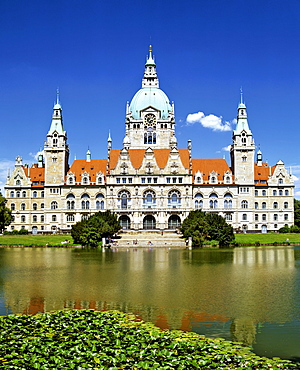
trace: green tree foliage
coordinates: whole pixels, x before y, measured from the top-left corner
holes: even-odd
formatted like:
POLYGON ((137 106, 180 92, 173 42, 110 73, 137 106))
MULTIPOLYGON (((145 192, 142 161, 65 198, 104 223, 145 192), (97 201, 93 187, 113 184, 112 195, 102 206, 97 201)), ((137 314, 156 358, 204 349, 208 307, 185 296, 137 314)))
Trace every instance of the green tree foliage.
POLYGON ((299 227, 300 227, 300 200, 294 199, 294 224, 299 227))
POLYGON ((108 211, 105 212, 99 212, 93 215, 86 220, 81 221, 72 226, 71 235, 75 243, 85 246, 93 247, 97 247, 99 243, 103 237, 109 237, 114 235, 121 227, 116 215, 108 211))
POLYGON ((191 211, 188 216, 183 222, 180 229, 183 234, 184 238, 192 237, 194 247, 195 246, 201 246, 207 241, 214 240, 218 241, 220 247, 225 247, 230 245, 230 243, 234 242, 234 235, 232 226, 227 224, 223 217, 215 213, 207 213, 200 210, 191 211))
POLYGON ((0 233, 1 231, 2 233, 6 226, 10 225, 12 218, 10 209, 6 207, 6 204, 7 200, 3 197, 1 193, 0 194, 0 233))

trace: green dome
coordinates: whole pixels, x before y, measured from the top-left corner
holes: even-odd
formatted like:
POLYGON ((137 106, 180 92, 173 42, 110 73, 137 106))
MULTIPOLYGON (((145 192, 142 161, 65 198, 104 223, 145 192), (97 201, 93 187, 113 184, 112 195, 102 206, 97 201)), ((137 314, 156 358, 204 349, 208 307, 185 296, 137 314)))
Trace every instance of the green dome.
POLYGON ((168 118, 169 114, 172 110, 172 107, 167 96, 161 89, 154 87, 144 87, 137 92, 134 96, 130 104, 129 109, 132 114, 132 118, 139 119, 140 117, 140 111, 150 106, 160 111, 161 113, 161 118, 165 119, 168 118))

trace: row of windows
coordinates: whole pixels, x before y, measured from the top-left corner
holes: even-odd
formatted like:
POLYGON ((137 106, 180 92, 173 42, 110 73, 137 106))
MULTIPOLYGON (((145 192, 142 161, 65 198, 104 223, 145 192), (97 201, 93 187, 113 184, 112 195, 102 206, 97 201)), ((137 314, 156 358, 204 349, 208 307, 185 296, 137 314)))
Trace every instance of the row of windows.
MULTIPOLYGON (((278 221, 279 216, 278 214, 274 214, 273 217, 273 221, 278 221)), ((262 214, 261 217, 262 217, 262 221, 266 221, 267 220, 267 216, 266 214, 262 214)), ((284 214, 284 221, 288 221, 289 220, 289 216, 288 214, 284 214)), ((255 214, 254 216, 254 220, 257 221, 259 221, 259 214, 255 214)))
MULTIPOLYGON (((278 202, 273 202, 273 209, 278 209, 279 207, 278 202)), ((266 202, 262 202, 261 204, 261 208, 266 210, 267 206, 266 202)), ((289 206, 288 202, 284 202, 283 205, 284 209, 288 209, 289 207, 289 206)), ((259 209, 259 205, 258 202, 255 202, 255 209, 259 209)))
MULTIPOLYGON (((23 202, 20 206, 20 210, 25 210, 26 208, 26 204, 24 203, 23 202)), ((16 210, 16 206, 13 202, 10 206, 10 207, 12 211, 16 210)), ((35 202, 32 206, 33 210, 37 210, 38 208, 38 206, 35 202)), ((44 209, 44 203, 41 203, 40 208, 43 209, 44 209)))
MULTIPOLYGON (((88 176, 83 176, 81 180, 81 184, 86 185, 90 184, 90 177, 88 176)), ((70 176, 69 178, 68 176, 67 184, 71 185, 75 184, 75 178, 74 176, 70 176)), ((96 183, 100 185, 104 183, 104 180, 102 176, 101 176, 97 178, 96 183)))
MULTIPOLYGON (((217 184, 218 182, 218 178, 215 176, 210 176, 209 181, 210 184, 217 184)), ((196 176, 195 181, 195 183, 202 184, 203 182, 203 180, 201 176, 196 176)), ((224 183, 229 184, 233 181, 232 180, 230 176, 225 176, 224 181, 224 183)))
MULTIPOLYGON (((289 190, 287 189, 283 191, 284 190, 278 190, 278 192, 275 188, 272 192, 272 195, 275 196, 289 196, 289 190)), ((261 193, 262 196, 266 196, 267 195, 267 191, 266 190, 262 190, 261 193)), ((259 196, 259 191, 257 190, 255 190, 255 196, 259 196)))
MULTIPOLYGON (((13 198, 15 197, 18 198, 22 197, 23 198, 27 197, 27 192, 25 191, 15 191, 17 192, 11 191, 10 193, 10 197, 13 198)), ((32 196, 33 198, 37 198, 38 197, 38 193, 37 191, 33 191, 32 196)), ((41 191, 40 193, 40 197, 44 198, 44 191, 41 191)))

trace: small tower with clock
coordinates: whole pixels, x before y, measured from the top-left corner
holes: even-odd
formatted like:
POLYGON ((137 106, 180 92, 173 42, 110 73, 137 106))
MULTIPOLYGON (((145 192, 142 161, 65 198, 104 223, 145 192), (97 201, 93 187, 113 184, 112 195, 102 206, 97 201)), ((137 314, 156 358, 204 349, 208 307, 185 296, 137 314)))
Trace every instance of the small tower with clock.
POLYGON ((171 104, 168 97, 159 87, 159 82, 156 70, 156 66, 152 52, 152 48, 150 45, 149 54, 146 60, 144 75, 142 82, 142 87, 134 96, 130 104, 127 104, 126 119, 126 136, 129 140, 130 144, 130 149, 136 149, 148 147, 155 149, 170 148, 178 141, 174 140, 175 132, 174 103, 171 104))

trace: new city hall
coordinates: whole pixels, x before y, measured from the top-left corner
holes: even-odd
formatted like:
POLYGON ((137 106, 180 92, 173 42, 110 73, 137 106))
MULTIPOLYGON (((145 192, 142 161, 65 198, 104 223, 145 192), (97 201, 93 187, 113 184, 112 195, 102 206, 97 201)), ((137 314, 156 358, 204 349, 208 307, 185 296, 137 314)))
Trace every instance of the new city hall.
POLYGON ((223 159, 202 159, 192 158, 192 143, 189 139, 186 148, 178 148, 175 132, 174 104, 170 103, 168 97, 160 88, 151 47, 146 62, 142 85, 126 108, 125 135, 122 149, 113 149, 110 134, 107 143, 108 154, 106 159, 92 159, 89 150, 85 159, 77 159, 69 166, 69 149, 66 132, 63 125, 62 110, 58 97, 53 109, 52 121, 45 142, 43 152, 38 158, 38 162, 30 167, 22 163, 22 158, 18 155, 13 172, 8 176, 5 191, 8 207, 12 210, 13 220, 8 229, 12 230, 27 229, 33 233, 69 233, 73 224, 99 211, 110 210, 117 214, 123 229, 139 230, 148 229, 176 229, 192 210, 201 209, 207 212, 216 212, 224 217, 234 229, 246 232, 260 232, 275 231, 286 224, 290 226, 293 222, 293 197, 294 185, 292 177, 280 159, 273 167, 263 162, 261 151, 255 152, 255 143, 248 123, 246 107, 242 100, 238 106, 236 127, 232 134, 232 142, 230 151, 231 161, 230 165, 223 159))

